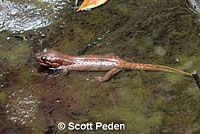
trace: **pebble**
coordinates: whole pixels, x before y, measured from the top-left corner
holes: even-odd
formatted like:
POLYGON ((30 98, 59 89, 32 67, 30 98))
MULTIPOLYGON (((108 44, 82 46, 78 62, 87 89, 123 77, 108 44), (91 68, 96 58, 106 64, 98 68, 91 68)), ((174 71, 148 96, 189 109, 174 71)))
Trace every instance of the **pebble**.
POLYGON ((156 50, 156 54, 162 56, 164 56, 166 54, 166 50, 162 47, 157 47, 156 50))

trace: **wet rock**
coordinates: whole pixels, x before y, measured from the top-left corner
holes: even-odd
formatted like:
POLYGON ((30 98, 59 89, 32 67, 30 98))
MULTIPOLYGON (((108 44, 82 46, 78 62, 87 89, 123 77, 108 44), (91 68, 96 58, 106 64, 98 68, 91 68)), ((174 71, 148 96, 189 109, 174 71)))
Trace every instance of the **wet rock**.
POLYGON ((0 32, 3 31, 9 30, 13 32, 14 33, 18 32, 21 33, 25 31, 37 29, 43 27, 45 27, 51 24, 53 19, 51 19, 55 14, 57 12, 67 3, 61 0, 41 0, 36 3, 37 2, 32 1, 26 2, 27 1, 21 2, 5 0, 0 0, 0 32), (42 4, 44 4, 47 6, 42 6, 42 4))

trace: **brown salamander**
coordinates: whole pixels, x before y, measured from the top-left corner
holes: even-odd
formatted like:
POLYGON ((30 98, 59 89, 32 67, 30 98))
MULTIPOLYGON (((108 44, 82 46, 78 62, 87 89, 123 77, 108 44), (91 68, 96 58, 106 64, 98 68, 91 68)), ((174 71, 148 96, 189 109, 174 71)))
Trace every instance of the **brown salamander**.
POLYGON ((107 74, 103 77, 96 77, 99 82, 103 82, 106 81, 113 75, 124 69, 128 70, 132 70, 136 69, 141 70, 150 70, 161 71, 170 72, 178 74, 180 74, 192 77, 192 74, 179 70, 167 66, 148 64, 144 64, 129 62, 125 61, 121 59, 116 56, 109 54, 100 56, 98 55, 91 55, 75 56, 71 56, 63 54, 54 50, 48 49, 44 49, 44 51, 40 53, 36 54, 36 61, 41 65, 46 66, 52 69, 59 70, 66 74, 68 73, 68 70, 85 70, 98 71, 102 70, 104 71, 109 70, 107 74))

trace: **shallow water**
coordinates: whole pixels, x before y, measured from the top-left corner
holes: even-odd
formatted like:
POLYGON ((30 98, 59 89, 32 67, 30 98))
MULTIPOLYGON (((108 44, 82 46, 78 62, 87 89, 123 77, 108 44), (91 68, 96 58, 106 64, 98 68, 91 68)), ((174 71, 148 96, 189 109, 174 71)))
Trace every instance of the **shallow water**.
POLYGON ((19 32, 23 33, 22 32, 30 30, 34 30, 39 28, 48 26, 52 23, 52 19, 60 9, 62 9, 65 4, 66 6, 66 1, 64 0, 52 0, 28 1, 17 1, 1 0, 0 3, 0 18, 0 32, 8 30, 13 32, 14 33, 19 32))
POLYGON ((200 93, 198 88, 192 78, 170 73, 162 72, 132 70, 134 71, 124 71, 112 77, 108 82, 102 83, 97 83, 93 77, 105 75, 105 72, 70 71, 68 76, 61 75, 54 78, 48 78, 53 72, 39 66, 34 59, 35 54, 42 51, 45 48, 50 48, 70 55, 93 54, 101 55, 109 53, 113 53, 123 59, 129 61, 141 63, 146 63, 164 65, 189 72, 196 70, 200 72, 199 66, 200 40, 199 36, 200 26, 199 17, 196 12, 192 12, 186 1, 172 0, 155 1, 143 0, 137 1, 111 0, 106 4, 92 10, 76 13, 74 7, 74 1, 57 1, 53 0, 49 1, 43 0, 28 1, 23 2, 16 0, 9 1, 5 0, 0 3, 2 11, 0 11, 3 15, 1 19, 0 48, 0 133, 12 133, 58 134, 65 133, 116 133, 116 131, 71 131, 66 129, 62 131, 57 128, 57 123, 62 122, 67 123, 71 121, 75 123, 95 122, 100 121, 106 123, 114 122, 117 123, 125 123, 126 127, 126 131, 117 131, 117 133, 138 134, 144 133, 149 134, 163 134, 174 133, 186 134, 199 133, 200 129, 199 121, 200 121, 199 105, 200 93))

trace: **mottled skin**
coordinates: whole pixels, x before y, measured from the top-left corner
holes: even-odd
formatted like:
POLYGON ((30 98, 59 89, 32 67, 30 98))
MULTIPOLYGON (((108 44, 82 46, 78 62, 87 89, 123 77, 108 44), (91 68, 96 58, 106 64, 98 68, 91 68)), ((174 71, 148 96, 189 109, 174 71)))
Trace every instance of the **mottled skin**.
POLYGON ((99 82, 103 82, 106 81, 113 75, 124 69, 128 70, 132 70, 136 69, 141 70, 148 70, 163 71, 175 73, 184 75, 188 76, 192 76, 192 74, 182 71, 169 67, 165 66, 149 64, 144 64, 129 62, 123 60, 111 54, 103 55, 102 56, 94 55, 73 56, 66 55, 51 49, 44 49, 44 51, 40 53, 36 54, 36 61, 41 65, 49 67, 51 69, 57 70, 61 70, 64 74, 68 74, 68 70, 83 70, 100 71, 100 70, 104 71, 109 70, 107 74, 103 77, 96 77, 96 78, 99 82))

